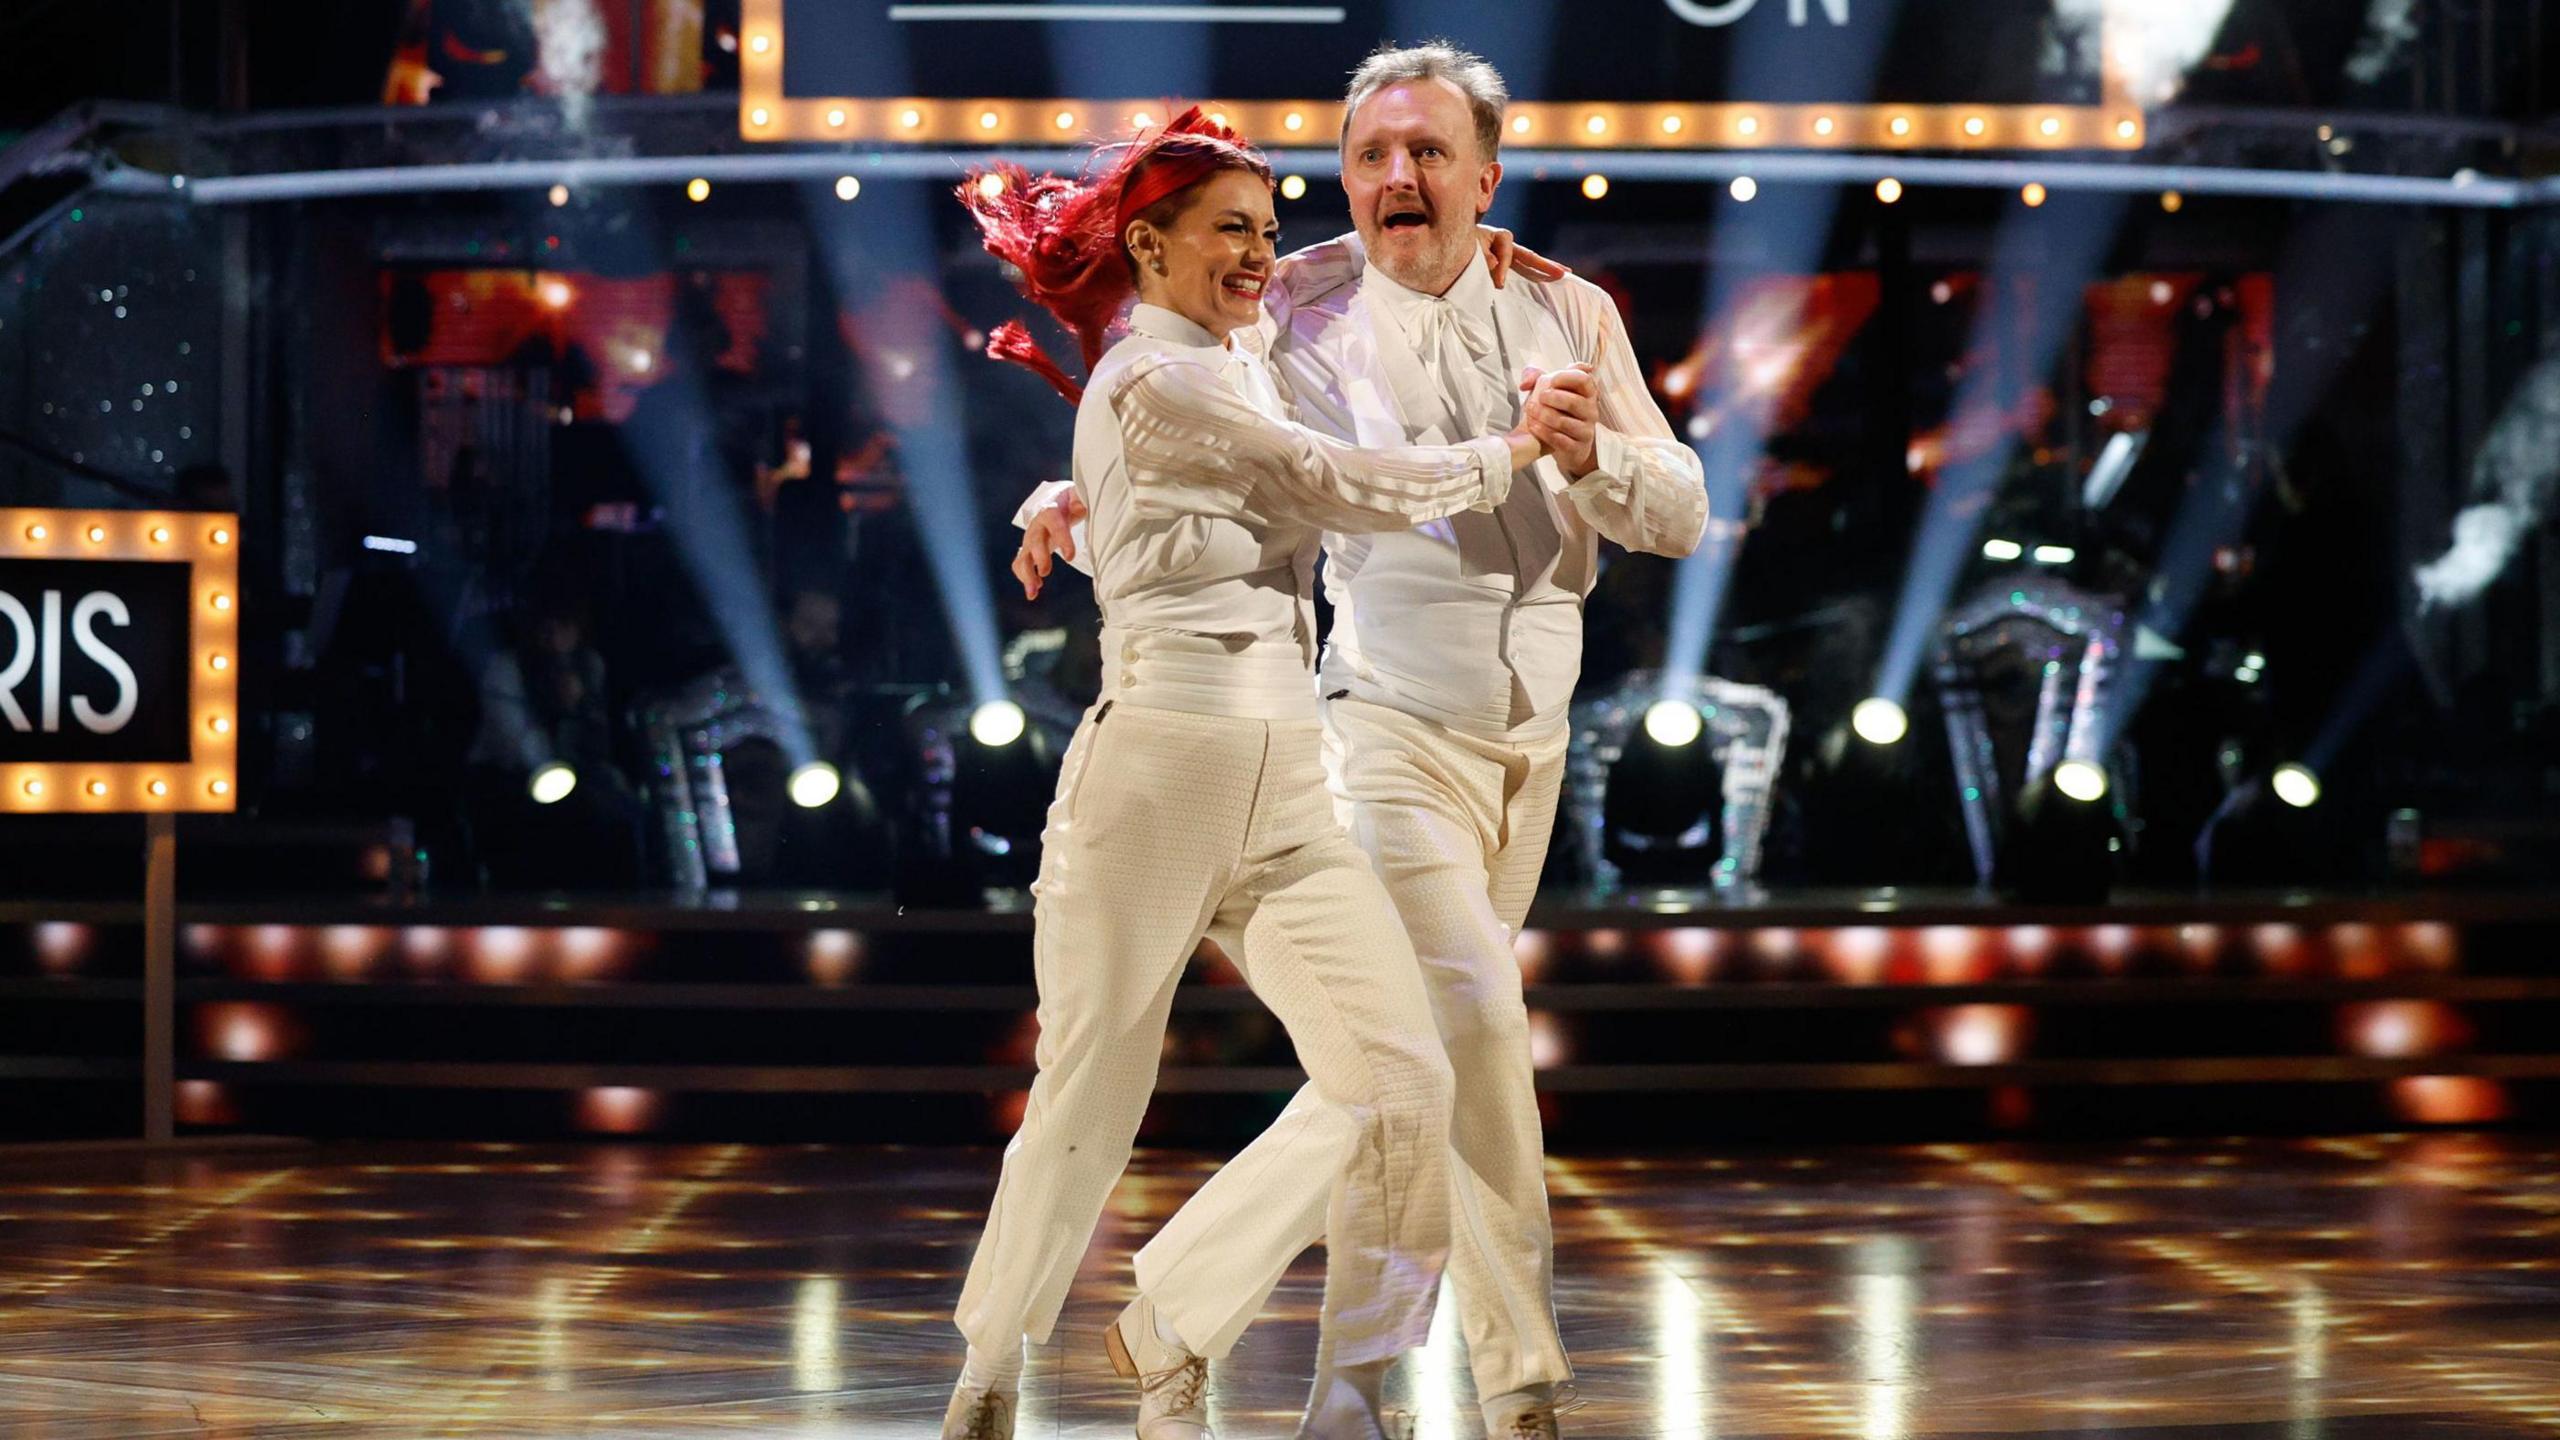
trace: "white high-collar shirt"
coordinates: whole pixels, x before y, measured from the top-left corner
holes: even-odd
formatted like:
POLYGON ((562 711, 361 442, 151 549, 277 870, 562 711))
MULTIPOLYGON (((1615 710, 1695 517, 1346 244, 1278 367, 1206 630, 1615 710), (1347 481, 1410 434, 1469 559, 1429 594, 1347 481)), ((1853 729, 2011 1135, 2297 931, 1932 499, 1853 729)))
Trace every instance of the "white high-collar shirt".
POLYGON ((1089 569, 1106 624, 1117 630, 1294 644, 1314 658, 1313 571, 1321 533, 1396 530, 1473 507, 1490 509, 1509 492, 1512 474, 1508 441, 1496 435, 1443 446, 1361 448, 1293 423, 1258 352, 1265 335, 1246 329, 1229 345, 1173 310, 1141 304, 1131 314, 1128 333, 1096 365, 1077 415, 1071 475, 1089 510, 1078 567, 1089 569))
POLYGON ((1444 443, 1469 437, 1460 415, 1507 429, 1519 411, 1494 414, 1459 388, 1479 378, 1444 375, 1437 327, 1456 322, 1475 351, 1489 337, 1497 351, 1481 362, 1516 381, 1527 366, 1552 371, 1580 361, 1593 365, 1600 413, 1594 471, 1572 481, 1550 459, 1537 462, 1539 484, 1519 486, 1492 512, 1462 514, 1395 533, 1326 535, 1326 590, 1336 609, 1321 685, 1487 738, 1524 741, 1564 726, 1581 659, 1583 602, 1597 578, 1601 537, 1640 552, 1682 557, 1696 550, 1707 524, 1702 463, 1655 406, 1614 304, 1605 292, 1578 277, 1544 283, 1516 274, 1495 288, 1479 254, 1444 297, 1423 296, 1370 267, 1356 237, 1346 236, 1291 256, 1265 297, 1275 328, 1271 359, 1301 423, 1369 446, 1444 443))

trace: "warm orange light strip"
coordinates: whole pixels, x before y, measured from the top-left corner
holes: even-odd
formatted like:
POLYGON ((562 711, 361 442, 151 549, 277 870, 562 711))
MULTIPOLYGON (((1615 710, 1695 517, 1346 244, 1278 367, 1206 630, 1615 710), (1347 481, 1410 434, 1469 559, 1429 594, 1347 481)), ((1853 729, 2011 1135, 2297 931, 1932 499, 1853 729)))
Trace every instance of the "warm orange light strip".
MULTIPOLYGON (((1505 125, 1506 144, 1624 150, 1820 149, 2013 150, 2137 149, 2148 134, 2144 113, 2110 80, 2110 103, 2096 106, 1891 105, 1522 102, 1511 107, 1505 125)), ((1125 99, 881 98, 785 96, 783 78, 785 43, 782 0, 743 0, 739 123, 745 139, 1033 147, 1120 135, 1165 121, 1163 97, 1125 99)), ((1205 102, 1256 143, 1275 148, 1335 145, 1342 113, 1339 100, 1205 102)))
POLYGON ((190 601, 192 763, 0 763, 0 813, 232 812, 237 806, 239 717, 239 524, 236 516, 187 512, 0 509, 0 559, 185 562, 192 566, 190 601))
MULTIPOLYGON (((2056 151, 2139 148, 2147 132, 2142 113, 2129 107, 1816 105, 1524 102, 1509 108, 1504 133, 1505 144, 1522 147, 1652 151, 1787 149, 1846 150, 2056 151)), ((750 90, 741 108, 741 134, 752 140, 1045 147, 1131 133, 1169 119, 1161 99, 961 99, 917 97, 789 99, 750 90)), ((1212 102, 1209 107, 1257 143, 1272 148, 1334 148, 1342 115, 1339 101, 1212 102)))

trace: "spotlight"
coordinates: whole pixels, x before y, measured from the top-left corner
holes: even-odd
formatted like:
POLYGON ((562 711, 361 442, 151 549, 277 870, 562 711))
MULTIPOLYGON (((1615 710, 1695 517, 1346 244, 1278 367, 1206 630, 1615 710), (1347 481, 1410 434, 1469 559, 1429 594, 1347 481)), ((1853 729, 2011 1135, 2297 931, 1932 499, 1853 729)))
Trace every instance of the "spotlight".
POLYGON ((2086 804, 2092 804, 2106 797, 2109 786, 2108 777, 2101 767, 2085 761, 2068 760, 2055 767, 2052 778, 2055 788, 2068 798, 2086 804))
POLYGON ((1681 700, 1662 700, 1647 709, 1643 723, 1646 734, 1659 744, 1675 748, 1693 744, 1703 732, 1703 718, 1695 706, 1681 700))
POLYGON ((1748 175, 1738 177, 1731 182, 1730 194, 1737 203, 1748 203, 1756 198, 1759 188, 1755 179, 1748 175))
POLYGON ((2111 889, 2116 855, 2121 845, 2111 808, 2095 802, 2106 794, 2106 777, 2098 766, 2082 761, 2067 761, 2033 783, 2021 797, 2004 834, 1996 866, 2001 889, 2019 902, 2102 903, 2111 889))
POLYGON ((1903 706, 1888 698, 1872 697, 1859 703, 1852 712, 1852 728, 1863 739, 1874 745, 1887 746, 1900 742, 1908 732, 1908 716, 1903 706))
POLYGON ((567 764, 555 761, 540 766, 532 774, 528 783, 528 793, 536 804, 548 806, 562 801, 574 791, 578 783, 575 770, 567 764))
POLYGON ((842 790, 842 776, 835 766, 821 761, 802 765, 793 771, 789 780, 789 793, 795 804, 805 809, 818 809, 832 802, 842 790))
POLYGON ((2044 205, 2050 196, 2046 186, 2038 182, 2031 182, 2022 189, 2021 196, 2023 203, 2030 208, 2038 208, 2044 205))
POLYGON ((1889 205, 1898 203, 1904 193, 1904 186, 1897 178, 1887 177, 1880 180, 1877 184, 1875 194, 1881 203, 1889 205))
POLYGON ((565 207, 572 196, 566 184, 553 184, 548 193, 548 200, 553 207, 565 207))
POLYGON ((1984 542, 1982 553, 1986 558, 1999 562, 2013 562, 2023 558, 2026 552, 2021 543, 2012 540, 1995 538, 1984 542))
POLYGON ((834 192, 839 201, 850 202, 860 196, 861 184, 857 177, 847 175, 840 177, 835 183, 834 192))
POLYGON ((999 700, 982 704, 972 712, 969 722, 970 735, 980 744, 992 748, 1007 746, 1022 736, 1027 724, 1025 713, 1020 706, 1010 701, 999 700))
POLYGON ((1302 199, 1307 192, 1307 182, 1303 176, 1291 175, 1284 178, 1280 184, 1280 193, 1284 199, 1293 200, 1302 199))
POLYGON ((697 177, 688 182, 685 193, 691 201, 698 203, 708 200, 711 191, 710 182, 705 178, 697 177))
POLYGON ((1644 726, 1609 769, 1603 789, 1603 857, 1617 868, 1625 883, 1639 885, 1706 884, 1722 848, 1723 772, 1712 747, 1694 743, 1703 727, 1699 712, 1682 701, 1662 701, 1647 711, 1644 726))
POLYGON ((2043 544, 2033 548, 2032 557, 2036 563, 2046 565, 2069 565, 2077 559, 2076 550, 2071 546, 2043 544))
POLYGON ((2321 797, 2321 784, 2315 772, 2301 763, 2288 763, 2278 768, 2270 779, 2271 788, 2279 800, 2297 809, 2307 809, 2317 804, 2321 797))
POLYGON ((1583 195, 1588 199, 1596 201, 1606 196, 1611 184, 1605 175, 1593 174, 1585 178, 1581 187, 1583 195))

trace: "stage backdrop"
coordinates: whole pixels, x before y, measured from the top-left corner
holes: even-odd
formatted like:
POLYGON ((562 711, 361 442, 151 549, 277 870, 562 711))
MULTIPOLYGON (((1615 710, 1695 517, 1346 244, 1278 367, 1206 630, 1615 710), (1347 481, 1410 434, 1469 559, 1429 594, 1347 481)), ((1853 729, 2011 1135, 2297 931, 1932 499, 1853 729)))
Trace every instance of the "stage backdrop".
MULTIPOLYGON (((1180 95, 1260 110, 1257 101, 1321 106, 1339 98, 1346 75, 1378 43, 1444 34, 1494 60, 1526 106, 1906 107, 1916 114, 1890 137, 1904 143, 2124 144, 2129 91, 2106 67, 2097 0, 1508 0, 1500 5, 1413 0, 1243 4, 988 4, 965 0, 744 0, 741 127, 750 138, 846 138, 1001 144, 1048 143, 1126 126, 1125 102, 1180 95), (1939 127, 1920 111, 2018 109, 2022 124, 1939 127), (2071 117, 2066 128, 2041 123, 2055 112, 2071 117)), ((1586 131, 1583 115, 1555 116, 1554 134, 1518 133, 1528 144, 1864 143, 1869 137, 1843 115, 1822 132, 1796 132, 1781 115, 1739 131, 1697 122, 1668 129, 1649 111, 1586 131)), ((1330 144, 1329 111, 1283 133, 1256 130, 1269 144, 1330 144)))

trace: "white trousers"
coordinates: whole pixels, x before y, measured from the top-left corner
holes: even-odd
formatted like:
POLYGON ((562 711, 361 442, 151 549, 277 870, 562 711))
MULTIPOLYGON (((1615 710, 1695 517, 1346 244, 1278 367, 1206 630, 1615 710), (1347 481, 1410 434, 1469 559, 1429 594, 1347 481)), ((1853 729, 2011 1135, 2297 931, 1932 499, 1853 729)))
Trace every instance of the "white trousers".
POLYGON ((1293 1189, 1293 1205, 1249 1208, 1216 1231, 1161 1236, 1150 1249, 1182 1279, 1142 1285, 1188 1348, 1215 1358, 1234 1343, 1313 1229, 1336 1236, 1328 1261, 1341 1299, 1337 1348, 1346 1361, 1387 1359, 1424 1343, 1448 1247, 1447 1143, 1453 1082, 1408 941, 1367 859, 1345 836, 1327 795, 1318 722, 1252 720, 1106 702, 1087 714, 1065 757, 1034 894, 1039 1069, 958 1305, 956 1323, 972 1344, 988 1351, 1048 1338, 1153 1091, 1172 996, 1201 938, 1214 934, 1286 1029, 1321 1103, 1225 1171, 1241 1191, 1280 1187, 1282 1166, 1318 1177, 1293 1189))
MULTIPOLYGON (((1571 1377, 1553 1311, 1553 1244, 1521 973, 1512 948, 1543 868, 1562 782, 1568 733, 1526 747, 1482 740, 1387 707, 1341 697, 1326 705, 1326 756, 1329 778, 1354 838, 1375 864, 1415 951, 1460 1096, 1452 1120, 1450 1280, 1480 1397, 1571 1377)), ((1190 1237, 1221 1235, 1259 1215, 1318 1216, 1304 1189, 1324 1182, 1320 1171, 1287 1160, 1331 1106, 1320 1085, 1310 1084, 1267 1131, 1206 1184, 1136 1259, 1142 1289, 1186 1289, 1198 1282, 1182 1259, 1190 1237)), ((1326 1293, 1327 1343, 1336 1364, 1358 1363, 1362 1357, 1335 1340, 1334 1325, 1357 1314, 1332 1258, 1326 1293)), ((1328 1233, 1311 1224, 1281 1241, 1296 1254, 1328 1233)))

